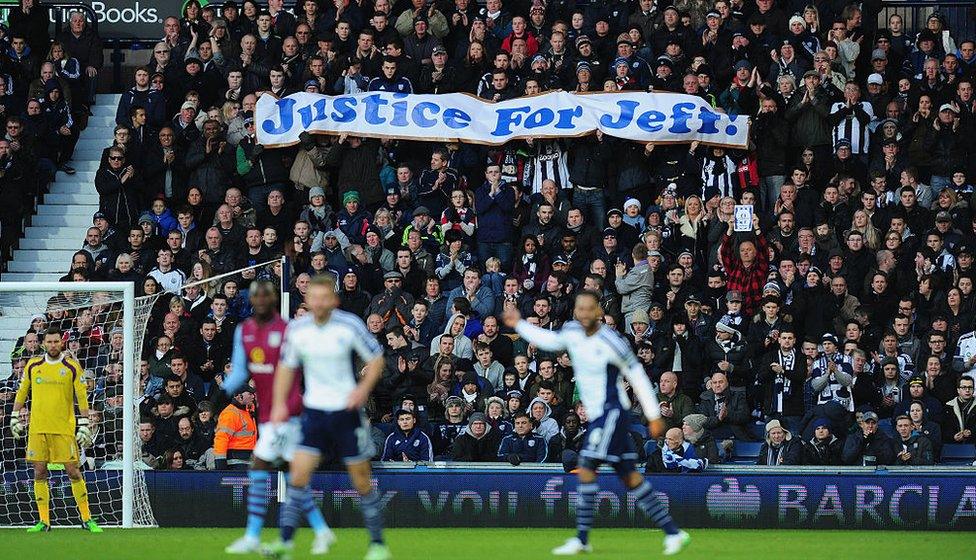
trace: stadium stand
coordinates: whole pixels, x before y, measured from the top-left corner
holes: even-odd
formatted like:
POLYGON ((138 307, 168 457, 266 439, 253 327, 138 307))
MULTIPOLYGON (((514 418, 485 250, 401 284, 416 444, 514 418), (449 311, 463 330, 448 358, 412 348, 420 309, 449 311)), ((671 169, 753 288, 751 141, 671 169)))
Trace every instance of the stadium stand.
MULTIPOLYGON (((433 443, 435 460, 452 460, 475 412, 484 413, 489 435, 509 433, 511 413, 528 409, 549 448, 548 461, 572 468, 587 431, 567 356, 538 352, 498 323, 507 305, 547 329, 571 319, 572 297, 581 289, 599 291, 607 322, 629 340, 665 404, 664 416, 709 461, 769 465, 972 464, 976 453, 975 216, 973 206, 976 47, 971 26, 959 32, 940 10, 909 22, 896 13, 880 18, 881 3, 796 2, 590 3, 467 1, 347 3, 339 14, 330 2, 254 3, 201 6, 190 0, 181 14, 168 14, 146 64, 128 69, 122 95, 91 95, 97 37, 79 12, 52 42, 28 24, 47 12, 13 10, 0 59, 0 105, 8 134, 0 141, 0 215, 3 281, 134 281, 140 295, 162 294, 148 324, 142 372, 143 462, 157 469, 212 469, 214 417, 230 402, 220 388, 234 326, 250 314, 246 289, 253 278, 271 279, 290 295, 290 316, 302 316, 308 278, 325 273, 337 280, 343 309, 361 316, 387 351, 387 370, 368 407, 379 454, 399 408, 412 408, 433 443), (259 95, 339 94, 392 90, 422 93, 464 92, 491 101, 546 91, 671 91, 701 97, 717 110, 752 117, 750 149, 629 142, 609 135, 513 142, 499 147, 307 134, 296 147, 264 148, 253 135, 254 105, 259 95), (732 231, 735 205, 752 205, 753 230, 732 231), (222 282, 184 290, 183 285, 216 277, 222 282), (912 423, 906 434, 896 431, 902 415, 912 423), (282 265, 240 270, 284 257, 282 265), (180 435, 184 417, 193 427, 190 437, 180 435)), ((48 323, 69 321, 74 351, 94 378, 93 406, 104 411, 118 381, 112 319, 78 308, 61 317, 41 308, 30 325, 1 320, 6 392, 17 387, 24 359, 39 354, 36 335, 48 323)), ((650 471, 661 448, 635 415, 632 433, 650 471)), ((115 458, 116 449, 97 439, 87 453, 95 465, 115 458)), ((3 451, 22 466, 23 446, 3 451)))

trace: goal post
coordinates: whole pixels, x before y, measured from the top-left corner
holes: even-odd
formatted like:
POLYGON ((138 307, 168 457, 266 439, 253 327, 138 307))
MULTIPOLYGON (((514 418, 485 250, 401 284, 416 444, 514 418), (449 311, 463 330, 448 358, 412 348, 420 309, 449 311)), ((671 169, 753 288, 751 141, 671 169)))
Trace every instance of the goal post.
MULTIPOLYGON (((1 362, 9 374, 8 385, 17 384, 15 378, 25 359, 44 353, 38 345, 40 325, 55 326, 65 333, 65 349, 83 364, 86 382, 104 392, 108 381, 94 371, 109 363, 121 365, 121 418, 115 410, 113 434, 108 431, 107 412, 99 411, 103 422, 92 429, 104 441, 111 440, 116 447, 87 478, 93 509, 104 525, 121 527, 154 526, 155 522, 149 505, 145 479, 136 470, 138 437, 135 429, 138 417, 136 354, 141 351, 141 336, 145 331, 138 324, 134 283, 127 282, 81 282, 71 283, 49 282, 1 282, 0 287, 0 337, 4 351, 1 362), (121 330, 122 348, 113 355, 110 339, 121 330)), ((5 431, 3 445, 15 454, 0 463, 0 473, 3 477, 3 504, 0 508, 0 525, 14 526, 32 523, 35 513, 32 493, 29 489, 30 466, 20 455, 25 441, 6 441, 10 431, 5 431)), ((71 525, 76 523, 73 501, 67 498, 56 504, 52 490, 52 524, 71 525)), ((119 392, 117 380, 112 391, 119 392)), ((89 396, 90 406, 95 397, 89 396)))

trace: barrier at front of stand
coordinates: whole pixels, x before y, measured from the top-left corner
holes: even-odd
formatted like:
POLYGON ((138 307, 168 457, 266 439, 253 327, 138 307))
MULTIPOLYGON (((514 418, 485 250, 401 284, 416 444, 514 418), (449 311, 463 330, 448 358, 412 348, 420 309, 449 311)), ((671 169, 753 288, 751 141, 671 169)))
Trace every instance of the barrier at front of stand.
MULTIPOLYGON (((902 471, 898 473, 744 474, 723 473, 650 477, 657 491, 683 526, 696 527, 855 529, 882 528, 976 530, 976 477, 967 471, 918 473, 902 471)), ((375 475, 386 506, 390 527, 569 527, 574 526, 575 478, 558 472, 525 472, 498 470, 449 471, 397 470, 379 472, 375 475)), ((160 526, 240 526, 245 516, 247 478, 245 473, 146 472, 152 505, 160 526)), ((329 523, 334 526, 361 526, 357 495, 345 474, 319 473, 313 479, 313 489, 329 523)), ((632 527, 649 525, 621 484, 613 476, 601 476, 598 523, 600 527, 632 527)), ((268 503, 276 510, 277 498, 272 484, 268 503)))

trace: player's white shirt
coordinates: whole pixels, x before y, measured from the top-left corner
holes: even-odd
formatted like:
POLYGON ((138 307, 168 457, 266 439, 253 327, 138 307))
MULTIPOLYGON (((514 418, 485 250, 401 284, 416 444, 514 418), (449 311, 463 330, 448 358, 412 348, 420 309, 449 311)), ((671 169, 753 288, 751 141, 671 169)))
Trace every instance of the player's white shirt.
MULTIPOLYGON (((976 331, 971 331, 960 336, 957 342, 955 357, 962 361, 964 368, 966 362, 976 354, 976 331)), ((962 372, 963 375, 976 379, 976 366, 962 372)))
POLYGON ((648 419, 656 419, 661 416, 656 397, 642 366, 625 340, 608 326, 602 325, 594 335, 588 337, 582 325, 575 321, 566 322, 560 331, 548 331, 521 320, 516 327, 517 333, 539 349, 552 352, 566 350, 570 357, 580 398, 590 419, 600 418, 607 407, 629 409, 631 404, 624 387, 624 381, 629 382, 648 419))
POLYGON ((382 348, 358 316, 339 310, 333 310, 327 322, 318 325, 311 314, 290 322, 285 332, 282 361, 287 367, 303 369, 305 390, 302 404, 307 408, 325 411, 345 410, 349 395, 357 385, 358 377, 354 362, 354 353, 365 362, 382 355, 382 348))

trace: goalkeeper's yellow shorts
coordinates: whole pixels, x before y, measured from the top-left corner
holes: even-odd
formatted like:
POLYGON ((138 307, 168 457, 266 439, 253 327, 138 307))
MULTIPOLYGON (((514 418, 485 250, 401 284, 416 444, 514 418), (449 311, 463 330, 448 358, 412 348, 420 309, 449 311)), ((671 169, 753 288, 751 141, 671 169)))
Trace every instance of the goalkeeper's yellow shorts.
POLYGON ((36 434, 29 434, 26 451, 26 460, 33 462, 58 463, 77 463, 79 459, 79 449, 74 435, 56 434, 36 434))

